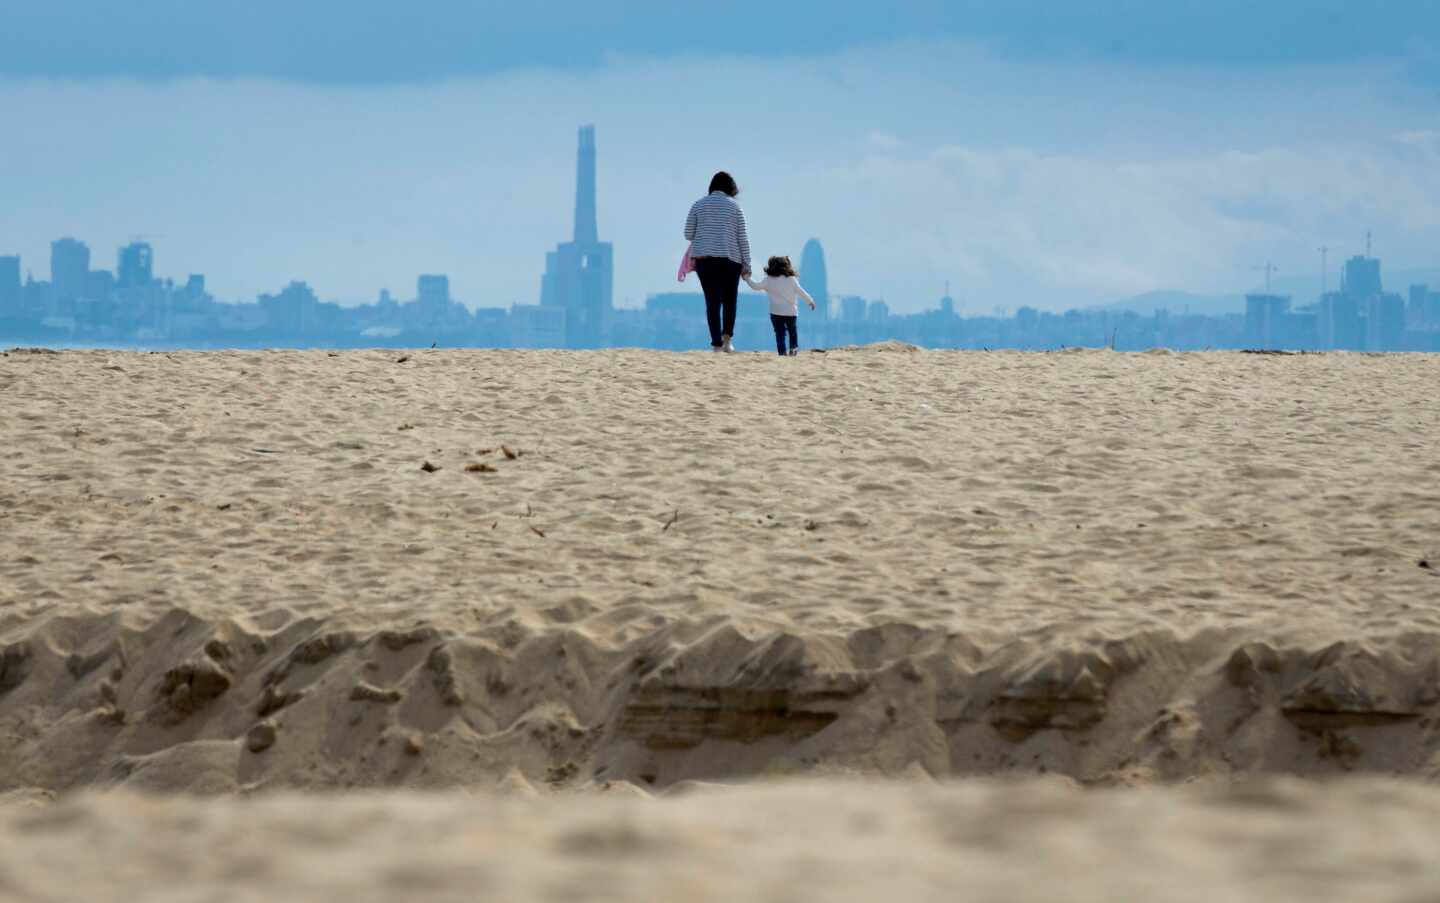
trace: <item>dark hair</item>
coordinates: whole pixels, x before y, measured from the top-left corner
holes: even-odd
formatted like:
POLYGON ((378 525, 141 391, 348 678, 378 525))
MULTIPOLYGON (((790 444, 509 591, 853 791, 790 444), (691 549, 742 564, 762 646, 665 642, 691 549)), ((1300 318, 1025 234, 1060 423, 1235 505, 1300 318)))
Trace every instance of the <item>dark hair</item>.
POLYGON ((796 276, 797 274, 789 257, 787 256, 771 256, 768 261, 764 271, 769 276, 773 277, 796 276))
POLYGON ((728 172, 720 171, 713 176, 709 186, 709 192, 721 191, 732 198, 739 194, 739 187, 734 178, 728 172))

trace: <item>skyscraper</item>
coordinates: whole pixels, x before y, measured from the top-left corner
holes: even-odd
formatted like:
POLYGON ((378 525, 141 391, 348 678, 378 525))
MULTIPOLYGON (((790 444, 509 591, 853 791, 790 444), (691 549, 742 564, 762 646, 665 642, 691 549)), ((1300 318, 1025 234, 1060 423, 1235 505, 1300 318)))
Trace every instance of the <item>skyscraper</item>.
POLYGON ((576 195, 573 235, 574 243, 582 245, 592 245, 598 242, 597 204, 596 195, 596 151, 594 126, 580 128, 577 158, 576 195))
POLYGON ((1263 349, 1271 349, 1279 347, 1284 338, 1283 329, 1284 320, 1289 311, 1290 298, 1286 296, 1259 293, 1246 295, 1246 317, 1245 340, 1252 348, 1263 349))
POLYGON ((66 301, 81 297, 84 293, 89 272, 90 256, 89 248, 82 242, 68 237, 52 242, 51 249, 51 277, 52 289, 57 300, 66 301))
POLYGON ((799 272, 799 277, 802 284, 816 301, 816 315, 822 321, 828 320, 830 315, 829 306, 828 279, 823 249, 818 239, 811 238, 803 247, 799 272))
POLYGON ((1329 336, 1335 348, 1349 350, 1378 350, 1382 341, 1382 332, 1380 328, 1381 299, 1383 292, 1380 260, 1367 254, 1349 258, 1343 267, 1341 292, 1337 296, 1327 295, 1328 308, 1322 300, 1322 332, 1327 324, 1329 336), (1323 322, 1328 313, 1328 323, 1323 322))
POLYGON ((1346 262, 1343 274, 1342 291, 1357 301, 1364 302, 1383 293, 1380 259, 1366 256, 1356 256, 1346 262))
POLYGON ((0 256, 0 318, 15 314, 19 305, 21 288, 20 273, 20 258, 16 256, 0 256))
POLYGON ((444 275, 420 275, 417 281, 417 299, 423 307, 435 309, 442 309, 449 306, 450 300, 450 294, 448 276, 444 275))
POLYGON ((605 321, 612 308, 613 274, 613 246, 598 239, 596 188, 596 148, 594 126, 584 126, 579 132, 573 240, 559 245, 546 256, 546 268, 541 285, 540 306, 564 309, 565 345, 571 348, 598 348, 603 340, 605 321))
POLYGON ((1396 293, 1383 293, 1370 300, 1367 315, 1367 350, 1378 351, 1398 351, 1404 348, 1405 316, 1404 298, 1396 293))
POLYGON ((134 288, 148 286, 153 280, 153 250, 147 242, 133 242, 119 250, 117 269, 117 283, 120 288, 134 288))
MULTIPOLYGON (((1426 320, 1427 302, 1429 293, 1427 285, 1421 284, 1410 285, 1409 292, 1408 318, 1417 323, 1422 323, 1426 320)), ((4 280, 3 272, 4 258, 0 258, 0 283, 4 280)), ((0 287, 0 292, 3 292, 3 287, 0 287)))

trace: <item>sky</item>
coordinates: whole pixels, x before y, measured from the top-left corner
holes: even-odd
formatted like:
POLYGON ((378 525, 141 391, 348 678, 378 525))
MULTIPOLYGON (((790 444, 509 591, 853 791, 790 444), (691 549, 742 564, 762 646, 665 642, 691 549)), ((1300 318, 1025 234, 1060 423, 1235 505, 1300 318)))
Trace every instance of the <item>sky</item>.
POLYGON ((156 272, 179 280, 198 271, 219 298, 240 301, 304 278, 327 300, 372 301, 382 287, 409 299, 418 273, 449 273, 455 296, 474 307, 536 302, 545 252, 570 232, 577 126, 597 125, 601 237, 616 243, 615 301, 637 307, 649 293, 674 290, 684 214, 719 167, 736 173, 756 255, 798 252, 811 236, 825 244, 832 291, 885 299, 898 312, 932 307, 947 285, 963 312, 1082 306, 1161 289, 1216 294, 1255 288, 1265 262, 1320 285, 1320 246, 1336 261, 1363 250, 1368 230, 1388 272, 1440 265, 1440 0, 1206 2, 921 0, 896 4, 734 2, 708 18, 678 3, 275 2, 0 0, 0 254, 17 253, 36 278, 47 278, 49 241, 70 234, 91 245, 93 266, 113 267, 117 246, 143 236, 156 247, 156 272))

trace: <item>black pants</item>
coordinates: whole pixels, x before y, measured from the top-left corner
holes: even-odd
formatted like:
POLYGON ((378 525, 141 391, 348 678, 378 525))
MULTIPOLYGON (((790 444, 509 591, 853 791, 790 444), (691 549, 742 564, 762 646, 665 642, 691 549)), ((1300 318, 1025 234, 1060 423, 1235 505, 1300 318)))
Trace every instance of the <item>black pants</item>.
POLYGON ((786 339, 788 334, 789 348, 791 352, 798 350, 798 340, 797 317, 771 314, 770 318, 774 329, 778 353, 783 356, 787 355, 786 339))
POLYGON ((724 336, 733 336, 736 317, 738 286, 742 268, 740 264, 723 257, 702 257, 695 260, 695 268, 705 296, 707 318, 712 347, 721 347, 724 336))

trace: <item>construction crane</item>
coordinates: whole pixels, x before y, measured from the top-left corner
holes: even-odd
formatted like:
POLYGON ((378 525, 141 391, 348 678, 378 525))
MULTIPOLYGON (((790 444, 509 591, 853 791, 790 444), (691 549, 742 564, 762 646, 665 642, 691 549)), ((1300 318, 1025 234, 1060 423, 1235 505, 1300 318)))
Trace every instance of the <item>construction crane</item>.
POLYGON ((1263 267, 1253 267, 1252 270, 1257 271, 1263 271, 1265 274, 1265 290, 1267 294, 1271 292, 1271 278, 1273 273, 1279 270, 1277 267, 1268 261, 1263 267))

